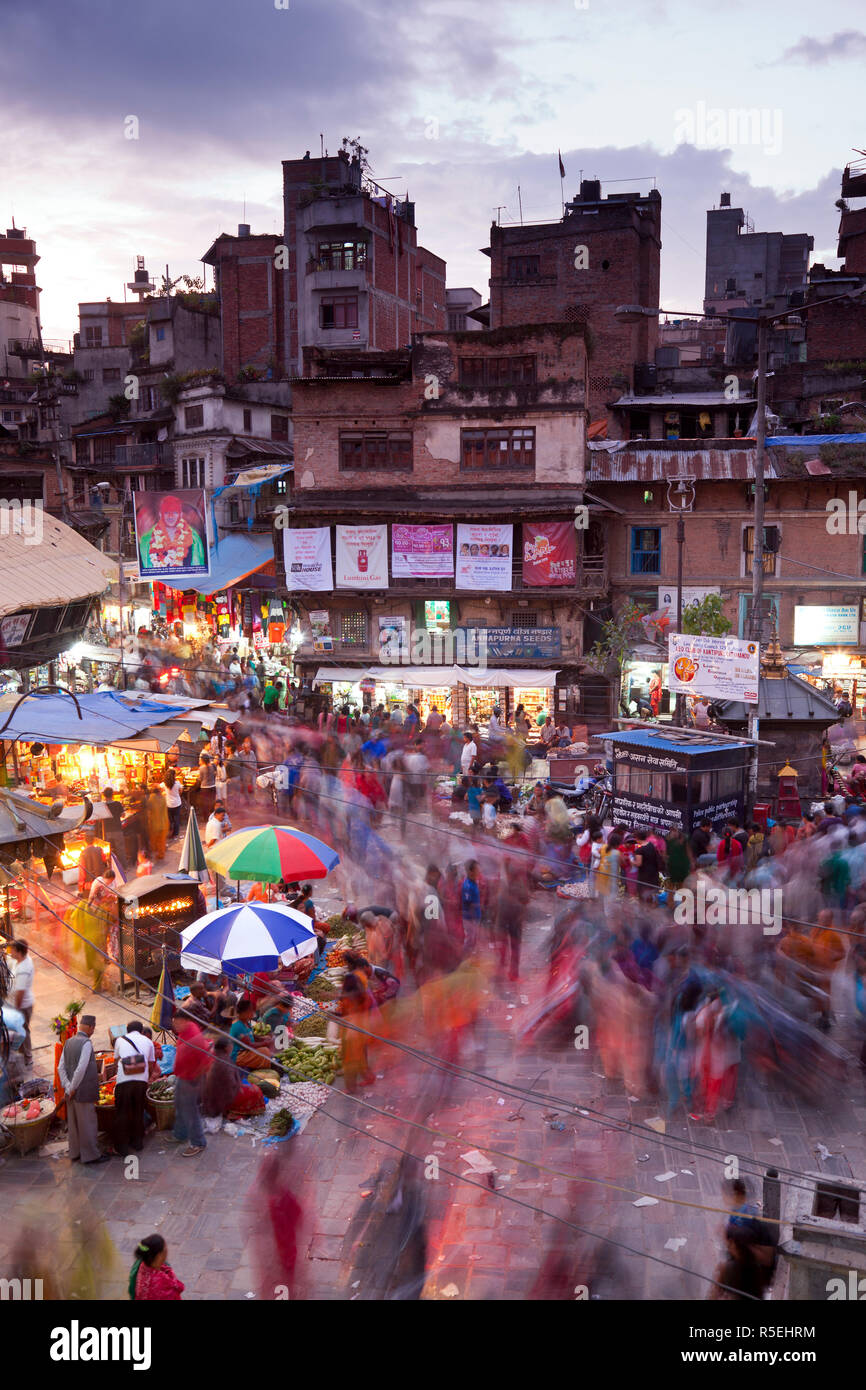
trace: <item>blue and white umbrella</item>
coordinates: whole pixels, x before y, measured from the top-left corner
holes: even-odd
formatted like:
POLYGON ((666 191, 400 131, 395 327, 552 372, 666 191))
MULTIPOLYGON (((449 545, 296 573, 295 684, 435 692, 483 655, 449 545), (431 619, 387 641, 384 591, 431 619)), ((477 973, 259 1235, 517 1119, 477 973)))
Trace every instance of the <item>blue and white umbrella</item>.
POLYGON ((245 902, 224 907, 210 913, 182 931, 181 963, 184 968, 215 974, 241 975, 275 971, 315 952, 318 945, 310 917, 283 904, 245 902))

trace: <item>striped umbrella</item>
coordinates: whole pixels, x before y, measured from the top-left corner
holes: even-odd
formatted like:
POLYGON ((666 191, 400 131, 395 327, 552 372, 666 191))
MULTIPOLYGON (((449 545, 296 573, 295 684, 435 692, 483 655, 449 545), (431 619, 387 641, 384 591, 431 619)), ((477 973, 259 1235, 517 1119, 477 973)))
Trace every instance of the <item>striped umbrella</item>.
POLYGON ((179 871, 187 873, 190 877, 205 883, 209 878, 208 869, 205 853, 194 810, 191 809, 180 856, 178 867, 179 871))
POLYGON ((288 882, 324 878, 339 862, 339 855, 332 848, 313 836, 289 826, 260 826, 239 830, 211 847, 205 854, 206 863, 212 869, 230 879, 274 883, 284 880, 288 882))
POLYGON ((318 943, 310 917, 282 904, 242 903, 219 908, 181 931, 181 963, 187 969, 235 975, 274 971, 316 952, 318 943))
POLYGON ((154 1030, 165 1032, 171 1031, 173 1026, 173 1017, 175 997, 170 973, 167 969, 164 954, 163 962, 157 991, 152 1010, 150 1021, 154 1030))

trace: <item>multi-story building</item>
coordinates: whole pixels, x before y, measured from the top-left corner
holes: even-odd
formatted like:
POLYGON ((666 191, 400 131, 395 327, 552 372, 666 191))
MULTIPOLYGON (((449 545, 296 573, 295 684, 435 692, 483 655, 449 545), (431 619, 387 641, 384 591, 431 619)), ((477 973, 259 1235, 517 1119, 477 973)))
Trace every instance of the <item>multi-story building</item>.
POLYGON ((784 234, 780 232, 756 232, 742 208, 732 206, 730 193, 722 192, 719 207, 707 210, 707 223, 704 308, 707 313, 730 311, 805 292, 810 253, 815 243, 809 234, 784 234))
POLYGON ((386 351, 409 347, 413 333, 446 327, 445 262, 418 243, 414 202, 397 199, 368 176, 359 157, 344 149, 334 156, 283 161, 285 269, 282 278, 287 361, 292 372, 302 372, 304 347, 347 348, 386 351))
MULTIPOLYGON (((632 324, 618 321, 615 310, 626 304, 658 309, 661 236, 661 194, 653 189, 646 197, 634 192, 603 195, 598 180, 585 180, 559 222, 491 227, 489 249, 491 264, 489 321, 491 329, 543 322, 577 323, 586 326, 589 361, 587 402, 591 421, 607 418, 607 405, 632 388, 635 366, 653 362, 658 339, 658 319, 647 316, 632 324)), ((608 431, 614 435, 619 422, 611 416, 608 431)))
POLYGON ((582 667, 584 612, 604 601, 608 583, 602 505, 584 495, 586 352, 583 325, 549 323, 466 333, 429 332, 415 335, 412 350, 384 355, 377 376, 350 377, 354 356, 311 352, 306 375, 293 380, 296 478, 289 510, 287 588, 298 611, 303 640, 295 655, 298 673, 329 687, 335 701, 350 696, 435 703, 459 723, 488 716, 495 702, 511 712, 518 703, 581 720, 603 682, 582 667), (310 584, 294 548, 311 537, 291 537, 298 530, 316 535, 327 548, 332 571, 310 584))
POLYGON ((446 288, 447 327, 450 332, 479 331, 485 326, 479 319, 473 316, 478 309, 482 308, 482 295, 474 289, 468 287, 446 288))

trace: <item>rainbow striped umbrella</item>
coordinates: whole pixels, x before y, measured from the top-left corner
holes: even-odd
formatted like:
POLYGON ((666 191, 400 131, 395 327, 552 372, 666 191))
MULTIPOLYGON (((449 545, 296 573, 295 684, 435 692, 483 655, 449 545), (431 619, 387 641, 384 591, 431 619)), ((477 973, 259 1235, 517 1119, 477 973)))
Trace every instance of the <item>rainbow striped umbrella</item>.
POLYGON ((324 878, 339 862, 339 855, 332 848, 313 836, 289 826, 260 826, 239 830, 212 846, 205 854, 206 863, 213 870, 232 880, 250 880, 269 883, 324 878))

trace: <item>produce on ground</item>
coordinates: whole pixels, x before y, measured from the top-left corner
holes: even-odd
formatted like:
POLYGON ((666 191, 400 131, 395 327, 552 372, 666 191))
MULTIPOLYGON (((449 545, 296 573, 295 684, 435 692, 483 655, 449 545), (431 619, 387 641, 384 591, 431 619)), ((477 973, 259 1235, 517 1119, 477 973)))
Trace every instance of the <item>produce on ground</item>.
POLYGON ((268 1025, 261 1020, 254 1020, 252 1024, 252 1031, 255 1036, 268 1036, 270 1033, 270 1029, 268 1025))
POLYGON ((306 1080, 323 1084, 331 1084, 340 1070, 340 1061, 338 1053, 334 1050, 323 1047, 312 1049, 296 1043, 290 1048, 278 1054, 277 1061, 284 1067, 291 1081, 306 1080))
POLYGON ((147 1092, 148 1098, 155 1101, 174 1101, 175 1077, 171 1075, 152 1083, 147 1092))
POLYGON ((286 1108, 281 1108, 270 1117, 269 1130, 269 1134, 282 1137, 290 1132, 294 1122, 293 1116, 290 1110, 286 1108))
POLYGON ((294 1025, 293 1032, 298 1037, 325 1037, 327 1030, 327 1019, 321 1014, 316 1012, 309 1015, 294 1025))
POLYGON ((340 992, 336 985, 322 973, 306 987, 306 992, 309 998, 317 1001, 335 999, 340 992))
POLYGON ((357 930, 357 924, 345 917, 339 914, 335 914, 327 919, 327 935, 333 937, 343 937, 352 936, 357 930))

